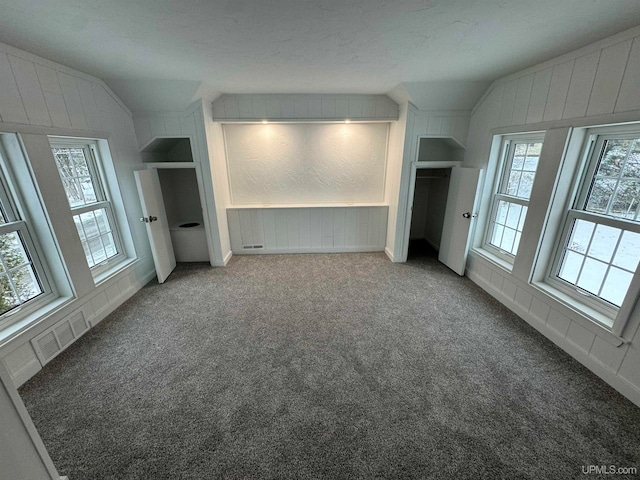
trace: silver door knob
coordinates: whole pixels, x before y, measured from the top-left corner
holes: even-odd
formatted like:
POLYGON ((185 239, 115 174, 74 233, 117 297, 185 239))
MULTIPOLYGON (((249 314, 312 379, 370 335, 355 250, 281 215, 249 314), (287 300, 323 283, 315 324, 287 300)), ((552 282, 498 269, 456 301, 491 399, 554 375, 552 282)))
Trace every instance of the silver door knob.
POLYGON ((462 214, 463 217, 467 219, 472 217, 470 212, 466 212, 462 214))

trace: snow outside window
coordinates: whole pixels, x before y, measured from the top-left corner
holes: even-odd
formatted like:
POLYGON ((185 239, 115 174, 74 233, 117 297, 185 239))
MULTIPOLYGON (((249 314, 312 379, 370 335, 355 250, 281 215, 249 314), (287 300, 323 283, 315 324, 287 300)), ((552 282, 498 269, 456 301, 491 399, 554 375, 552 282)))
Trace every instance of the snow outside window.
POLYGON ((533 136, 509 136, 504 138, 501 149, 502 155, 500 173, 497 178, 492 201, 492 209, 486 235, 485 248, 512 264, 517 253, 529 204, 530 197, 543 143, 544 135, 533 136))
POLYGON ((590 135, 585 155, 587 159, 585 172, 567 216, 550 277, 568 293, 579 300, 585 301, 613 319, 623 303, 640 261, 640 130, 632 133, 590 135))
POLYGON ((52 150, 61 179, 70 205, 74 220, 84 251, 87 262, 95 275, 102 272, 114 262, 122 259, 123 255, 119 234, 116 229, 111 203, 106 194, 106 189, 100 174, 96 144, 86 141, 74 141, 67 139, 51 139, 52 150))

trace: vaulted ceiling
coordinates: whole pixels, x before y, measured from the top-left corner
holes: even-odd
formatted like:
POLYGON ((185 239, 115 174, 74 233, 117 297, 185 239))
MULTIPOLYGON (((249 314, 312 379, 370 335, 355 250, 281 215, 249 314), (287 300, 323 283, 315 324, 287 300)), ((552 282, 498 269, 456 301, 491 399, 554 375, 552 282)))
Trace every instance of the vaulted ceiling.
POLYGON ((494 79, 640 24, 640 1, 634 0, 177 0, 0 0, 0 41, 103 78, 134 111, 181 110, 193 97, 223 93, 389 93, 405 95, 424 109, 469 108, 487 86, 494 79))

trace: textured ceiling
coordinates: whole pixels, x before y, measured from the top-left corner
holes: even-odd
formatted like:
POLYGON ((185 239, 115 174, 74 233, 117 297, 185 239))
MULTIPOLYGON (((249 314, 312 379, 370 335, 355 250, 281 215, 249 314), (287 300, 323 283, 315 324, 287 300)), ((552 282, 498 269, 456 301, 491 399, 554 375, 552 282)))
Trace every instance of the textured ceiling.
POLYGON ((200 82, 207 83, 207 90, 228 93, 386 93, 403 82, 413 86, 406 91, 428 88, 430 82, 486 82, 640 24, 640 0, 226 0, 0 0, 0 41, 103 78, 141 111, 172 92, 186 98, 195 93, 200 82))

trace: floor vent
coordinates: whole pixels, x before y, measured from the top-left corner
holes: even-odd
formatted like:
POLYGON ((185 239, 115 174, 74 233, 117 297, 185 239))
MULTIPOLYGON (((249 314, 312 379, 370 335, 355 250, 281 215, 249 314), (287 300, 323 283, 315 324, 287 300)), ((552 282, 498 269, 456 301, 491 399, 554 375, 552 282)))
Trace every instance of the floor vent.
POLYGON ((31 341, 34 348, 42 365, 47 363, 61 352, 76 339, 89 329, 89 325, 85 319, 81 310, 68 317, 43 332, 31 341))
POLYGON ((245 249, 262 249, 263 247, 263 245, 243 245, 242 248, 245 249))

